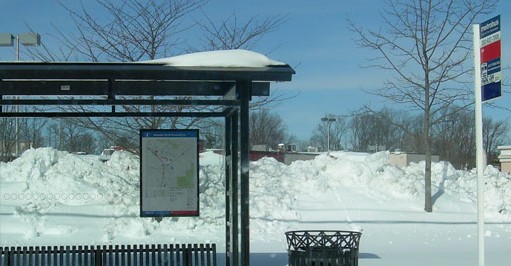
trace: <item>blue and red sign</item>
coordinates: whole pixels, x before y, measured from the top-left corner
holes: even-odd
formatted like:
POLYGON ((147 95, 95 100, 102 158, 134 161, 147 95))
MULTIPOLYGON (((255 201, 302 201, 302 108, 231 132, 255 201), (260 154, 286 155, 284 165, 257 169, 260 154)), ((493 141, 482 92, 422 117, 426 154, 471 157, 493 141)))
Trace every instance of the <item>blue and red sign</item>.
POLYGON ((489 100, 501 96, 501 83, 502 77, 500 56, 501 58, 501 43, 500 20, 500 15, 499 15, 480 24, 480 39, 481 77, 482 101, 489 100))

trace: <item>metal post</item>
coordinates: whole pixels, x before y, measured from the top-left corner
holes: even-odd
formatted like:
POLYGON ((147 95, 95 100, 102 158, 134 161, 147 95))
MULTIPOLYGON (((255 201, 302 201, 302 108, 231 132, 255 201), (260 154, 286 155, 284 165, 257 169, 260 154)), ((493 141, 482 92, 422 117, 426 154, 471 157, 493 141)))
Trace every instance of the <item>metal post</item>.
POLYGON ((15 35, 16 45, 15 43, 16 47, 16 61, 19 61, 20 59, 20 48, 19 50, 20 44, 20 35, 18 34, 15 35))
POLYGON ((241 167, 240 184, 240 215, 241 224, 240 222, 241 238, 241 265, 246 266, 250 266, 250 247, 249 206, 249 149, 250 145, 249 140, 249 106, 251 85, 251 81, 237 81, 236 86, 239 93, 240 101, 240 163, 241 167))
POLYGON ((225 237, 226 245, 226 266, 232 265, 231 261, 232 255, 231 229, 232 225, 231 212, 231 196, 230 191, 232 179, 232 147, 231 136, 232 132, 231 121, 231 114, 228 114, 225 118, 225 131, 224 138, 225 160, 225 206, 226 204, 225 213, 225 225, 226 239, 225 237))
POLYGON ((226 117, 225 121, 226 125, 225 124, 226 133, 225 131, 226 165, 226 266, 239 265, 239 232, 238 225, 239 221, 238 216, 239 213, 238 208, 238 152, 239 145, 238 144, 238 110, 232 110, 226 117))
MULTIPOLYGON (((20 154, 19 131, 19 117, 16 117, 15 120, 15 152, 16 158, 18 158, 20 154)), ((16 38, 16 61, 18 62, 20 59, 20 48, 19 50, 20 44, 20 36, 18 33, 15 38, 16 38)), ((16 105, 15 107, 16 113, 19 113, 19 105, 16 105)), ((17 95, 15 98, 18 99, 17 95)))
POLYGON ((329 153, 330 149, 330 129, 331 123, 329 120, 328 124, 328 128, 327 139, 327 150, 329 153))
POLYGON ((479 266, 484 266, 485 262, 484 239, 484 182, 483 178, 484 160, 483 138, 482 131, 482 103, 481 80, 481 70, 480 47, 480 25, 478 24, 473 25, 474 73, 475 111, 475 120, 476 142, 476 156, 477 178, 477 218, 478 230, 477 228, 478 236, 478 250, 479 266))

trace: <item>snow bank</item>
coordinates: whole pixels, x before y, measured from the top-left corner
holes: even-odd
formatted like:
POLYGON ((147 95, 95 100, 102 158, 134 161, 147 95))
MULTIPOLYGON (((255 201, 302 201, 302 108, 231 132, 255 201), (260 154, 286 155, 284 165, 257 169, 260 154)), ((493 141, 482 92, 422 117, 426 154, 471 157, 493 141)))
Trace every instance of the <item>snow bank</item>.
MULTIPOLYGON (((7 245, 25 243, 61 243, 66 241, 90 243, 131 242, 134 238, 138 242, 178 241, 195 236, 207 241, 223 242, 225 223, 225 184, 224 157, 212 152, 200 153, 200 217, 190 218, 167 218, 159 223, 152 218, 139 218, 139 157, 127 152, 115 152, 109 162, 102 163, 96 155, 77 155, 49 148, 27 150, 21 157, 11 163, 0 163, 0 245, 7 245)), ((283 232, 302 220, 296 205, 298 196, 326 193, 339 194, 348 189, 357 191, 367 199, 382 201, 390 199, 413 204, 419 210, 423 207, 424 176, 424 163, 414 164, 402 169, 388 164, 388 153, 384 152, 374 154, 339 152, 321 155, 310 161, 297 161, 290 165, 285 165, 271 158, 265 158, 251 163, 250 182, 250 210, 252 239, 262 240, 271 235, 281 237, 283 232)), ((438 162, 432 166, 433 192, 438 200, 447 197, 458 199, 476 205, 475 171, 457 171, 448 162, 438 162)), ((511 193, 511 177, 489 166, 485 172, 487 213, 495 219, 510 219, 511 193)))

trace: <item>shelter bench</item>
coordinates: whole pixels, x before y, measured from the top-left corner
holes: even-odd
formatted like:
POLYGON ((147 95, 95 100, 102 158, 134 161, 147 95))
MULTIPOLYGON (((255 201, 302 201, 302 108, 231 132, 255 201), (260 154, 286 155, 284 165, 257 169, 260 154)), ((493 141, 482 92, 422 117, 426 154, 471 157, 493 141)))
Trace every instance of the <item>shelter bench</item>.
POLYGON ((22 266, 43 265, 76 266, 80 265, 87 266, 150 266, 162 265, 175 266, 217 266, 216 249, 216 244, 207 244, 170 244, 124 245, 70 246, 33 246, 11 247, 0 247, 0 266, 22 266))

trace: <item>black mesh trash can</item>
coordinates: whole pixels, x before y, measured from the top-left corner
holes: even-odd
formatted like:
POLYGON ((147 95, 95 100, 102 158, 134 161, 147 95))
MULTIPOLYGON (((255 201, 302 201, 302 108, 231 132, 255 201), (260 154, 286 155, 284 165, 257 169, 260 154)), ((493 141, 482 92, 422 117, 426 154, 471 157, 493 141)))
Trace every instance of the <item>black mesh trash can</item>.
POLYGON ((353 231, 321 231, 290 231, 285 233, 288 245, 288 250, 289 266, 358 266, 359 244, 362 233, 353 231))

